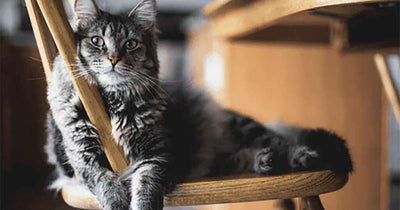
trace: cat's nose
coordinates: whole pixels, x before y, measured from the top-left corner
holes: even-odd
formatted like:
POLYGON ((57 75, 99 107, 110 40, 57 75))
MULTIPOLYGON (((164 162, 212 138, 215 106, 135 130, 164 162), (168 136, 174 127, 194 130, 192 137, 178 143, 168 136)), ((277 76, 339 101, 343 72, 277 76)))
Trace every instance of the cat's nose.
POLYGON ((108 55, 108 58, 114 67, 121 59, 119 56, 114 55, 110 55, 109 57, 108 55))

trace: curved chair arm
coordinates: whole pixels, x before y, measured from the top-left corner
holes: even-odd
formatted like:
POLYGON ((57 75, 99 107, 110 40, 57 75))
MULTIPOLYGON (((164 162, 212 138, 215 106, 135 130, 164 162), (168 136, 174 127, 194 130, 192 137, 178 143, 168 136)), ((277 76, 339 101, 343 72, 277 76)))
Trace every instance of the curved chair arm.
MULTIPOLYGON (((346 184, 348 177, 335 174, 330 171, 320 171, 316 172, 305 172, 281 175, 279 176, 268 176, 246 175, 232 176, 194 180, 179 184, 174 191, 166 196, 165 201, 165 206, 181 206, 229 203, 244 202, 302 197, 309 197, 335 191, 341 188, 346 184)), ((89 191, 82 186, 78 185, 63 187, 62 195, 66 203, 72 207, 86 209, 100 209, 96 199, 89 191)))

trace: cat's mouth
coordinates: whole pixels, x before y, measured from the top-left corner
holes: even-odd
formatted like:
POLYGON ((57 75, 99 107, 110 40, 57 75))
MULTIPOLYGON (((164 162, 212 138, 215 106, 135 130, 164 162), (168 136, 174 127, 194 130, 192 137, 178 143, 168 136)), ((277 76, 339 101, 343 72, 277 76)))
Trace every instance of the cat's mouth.
POLYGON ((110 75, 121 75, 119 73, 114 70, 109 70, 104 72, 101 74, 110 75))
POLYGON ((132 79, 133 75, 129 72, 127 68, 122 65, 106 65, 108 66, 104 66, 100 69, 97 69, 96 74, 97 79, 101 84, 106 85, 115 84, 119 84, 123 82, 125 82, 132 79))
POLYGON ((98 72, 99 74, 108 75, 118 75, 123 76, 122 71, 119 67, 115 66, 111 66, 113 67, 108 67, 103 69, 102 71, 98 72))
POLYGON ((107 70, 105 71, 99 72, 96 77, 97 77, 97 81, 102 85, 114 85, 123 83, 130 79, 130 78, 115 70, 107 70))

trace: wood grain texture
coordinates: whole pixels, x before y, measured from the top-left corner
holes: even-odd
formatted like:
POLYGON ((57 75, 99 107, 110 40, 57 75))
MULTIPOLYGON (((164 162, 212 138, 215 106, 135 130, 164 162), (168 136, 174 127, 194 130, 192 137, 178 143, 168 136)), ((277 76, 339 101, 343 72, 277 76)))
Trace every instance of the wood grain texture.
POLYGON ((49 30, 37 4, 36 0, 26 0, 25 2, 31 23, 37 45, 42 62, 46 79, 48 79, 52 69, 52 63, 54 59, 57 54, 57 49, 55 44, 52 38, 49 30))
MULTIPOLYGON (((178 184, 176 188, 173 192, 166 196, 165 203, 166 206, 180 206, 229 203, 277 199, 291 198, 303 196, 313 196, 337 190, 343 187, 347 181, 347 177, 337 175, 330 171, 320 171, 316 172, 309 172, 289 174, 278 176, 267 176, 263 177, 252 175, 246 175, 203 179, 199 180, 194 180, 186 183, 178 184)), ((66 202, 73 207, 98 208, 97 203, 94 203, 95 199, 93 195, 84 190, 80 185, 65 187, 62 192, 63 197, 66 202)))
POLYGON ((73 83, 79 94, 79 96, 88 115, 90 120, 97 128, 104 151, 111 166, 114 171, 120 172, 128 166, 128 161, 124 155, 121 147, 116 144, 111 134, 111 126, 109 117, 102 101, 101 96, 96 86, 87 82, 83 77, 75 77, 80 72, 74 71, 73 65, 76 64, 76 46, 73 33, 66 16, 63 6, 62 1, 46 0, 37 0, 39 7, 48 26, 59 51, 63 58, 67 66, 73 81, 73 83))
POLYGON ((330 171, 320 171, 318 172, 296 173, 279 176, 259 177, 254 176, 234 178, 219 178, 214 180, 193 182, 179 184, 174 192, 167 196, 166 203, 169 206, 176 206, 225 203, 232 203, 253 201, 292 198, 296 197, 317 195, 337 190, 344 186, 348 178, 337 175, 330 171))
POLYGON ((397 0, 331 0, 327 1, 315 0, 258 0, 244 1, 232 0, 228 1, 224 0, 217 0, 206 7, 203 13, 212 18, 216 25, 216 32, 220 38, 235 38, 244 36, 272 25, 283 18, 297 13, 330 6, 340 6, 346 4, 360 4, 376 2, 388 2, 399 1, 397 0), (224 7, 229 7, 228 9, 224 9, 224 7))
POLYGON ((375 54, 374 56, 374 60, 381 79, 383 87, 384 87, 388 100, 393 110, 395 116, 399 125, 400 125, 400 96, 395 86, 389 70, 387 62, 385 56, 381 54, 375 54))

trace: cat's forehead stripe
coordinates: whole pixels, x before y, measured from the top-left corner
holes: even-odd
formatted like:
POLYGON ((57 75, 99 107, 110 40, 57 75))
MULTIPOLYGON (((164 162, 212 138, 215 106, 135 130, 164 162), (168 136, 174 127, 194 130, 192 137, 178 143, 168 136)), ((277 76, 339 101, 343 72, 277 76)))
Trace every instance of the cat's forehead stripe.
POLYGON ((109 26, 111 34, 112 33, 115 31, 114 28, 114 23, 110 23, 109 26))
POLYGON ((100 36, 104 38, 104 39, 108 39, 108 42, 115 42, 115 45, 120 45, 120 43, 132 38, 140 42, 142 41, 142 37, 140 35, 141 31, 137 27, 131 20, 127 20, 119 18, 108 18, 107 20, 103 20, 91 25, 91 28, 87 32, 87 37, 96 36, 100 36))
POLYGON ((126 30, 125 27, 123 24, 119 23, 118 26, 118 30, 117 32, 121 37, 126 38, 127 38, 128 33, 125 32, 127 32, 127 28, 126 30))
POLYGON ((118 33, 122 33, 123 27, 123 25, 122 24, 118 24, 118 31, 117 29, 118 33))
POLYGON ((110 23, 103 27, 102 33, 104 37, 112 37, 120 39, 121 38, 127 38, 130 34, 128 29, 121 23, 110 23))
POLYGON ((112 23, 110 23, 106 25, 105 30, 105 36, 109 37, 112 36, 112 23))
POLYGON ((105 35, 106 27, 102 27, 102 35, 104 38, 105 35))

